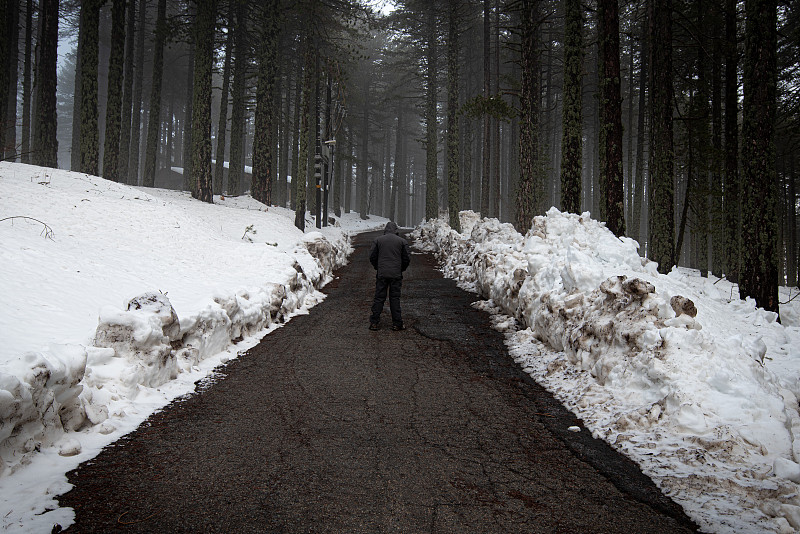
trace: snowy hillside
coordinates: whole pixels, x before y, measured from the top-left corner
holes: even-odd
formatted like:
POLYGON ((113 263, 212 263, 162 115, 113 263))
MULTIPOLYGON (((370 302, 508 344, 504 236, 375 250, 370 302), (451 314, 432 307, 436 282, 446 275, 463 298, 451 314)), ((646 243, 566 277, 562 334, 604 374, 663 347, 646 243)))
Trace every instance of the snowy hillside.
MULTIPOLYGON (((445 275, 459 280, 461 285, 490 299, 483 306, 494 313, 495 327, 506 332, 507 343, 519 364, 581 418, 592 432, 635 460, 707 532, 793 532, 800 529, 800 421, 797 404, 800 396, 800 298, 781 308, 782 325, 776 322, 776 314, 757 309, 752 300, 739 301, 737 289, 724 280, 701 278, 698 273, 678 268, 667 275, 658 274, 655 264, 639 258, 636 241, 618 238, 588 215, 562 214, 553 207, 545 217, 537 217, 531 230, 523 237, 510 225, 462 211, 460 235, 441 220, 428 221, 415 231, 422 247, 439 254, 445 275)), ((781 288, 781 302, 787 302, 798 291, 781 288)))
POLYGON ((176 397, 194 390, 194 383, 209 374, 214 367, 236 356, 295 314, 304 312, 324 296, 318 290, 350 254, 349 232, 383 227, 387 220, 374 217, 364 222, 353 212, 319 233, 308 220, 305 234, 294 227, 294 211, 262 205, 247 196, 215 200, 213 205, 193 200, 187 193, 130 187, 83 174, 2 162, 0 166, 0 326, 3 336, 0 355, 0 530, 49 531, 53 523, 70 524, 71 510, 57 509, 54 497, 67 489, 64 473, 97 454, 100 448, 135 428, 144 418, 176 397))

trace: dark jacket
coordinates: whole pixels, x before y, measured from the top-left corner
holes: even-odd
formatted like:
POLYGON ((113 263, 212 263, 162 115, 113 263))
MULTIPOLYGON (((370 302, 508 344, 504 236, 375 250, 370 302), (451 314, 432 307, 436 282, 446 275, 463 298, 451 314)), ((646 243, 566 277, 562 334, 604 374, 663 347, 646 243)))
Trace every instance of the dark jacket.
POLYGON ((373 244, 370 253, 370 262, 377 271, 377 278, 402 278, 402 272, 406 270, 410 263, 410 258, 409 247, 407 241, 398 235, 398 228, 396 224, 390 221, 386 226, 384 230, 384 234, 376 239, 373 244))

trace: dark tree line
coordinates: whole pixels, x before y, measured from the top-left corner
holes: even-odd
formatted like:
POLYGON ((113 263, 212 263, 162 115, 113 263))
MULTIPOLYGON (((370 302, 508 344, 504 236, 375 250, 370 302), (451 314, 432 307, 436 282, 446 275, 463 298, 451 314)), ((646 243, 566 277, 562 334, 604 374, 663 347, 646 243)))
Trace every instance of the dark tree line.
POLYGON ((5 159, 69 168, 136 185, 183 188, 206 202, 248 192, 259 201, 293 210, 298 228, 349 212, 389 216, 405 226, 447 212, 452 226, 458 228, 458 210, 471 209, 512 223, 523 232, 552 205, 569 212, 590 212, 616 234, 633 237, 663 273, 680 264, 730 279, 764 308, 778 310, 777 285, 797 285, 797 164, 800 52, 800 5, 772 0, 401 0, 391 13, 380 13, 358 0, 151 0, 0 0, 6 20, 0 27, 0 145, 5 159), (75 49, 57 65, 58 37, 71 38, 75 49))

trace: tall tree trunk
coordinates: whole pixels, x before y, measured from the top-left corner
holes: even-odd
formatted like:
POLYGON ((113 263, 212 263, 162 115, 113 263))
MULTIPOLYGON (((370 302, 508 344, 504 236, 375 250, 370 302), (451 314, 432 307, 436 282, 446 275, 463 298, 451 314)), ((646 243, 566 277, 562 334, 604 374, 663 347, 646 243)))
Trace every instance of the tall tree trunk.
POLYGON ((519 232, 526 233, 531 226, 533 217, 539 212, 539 207, 543 204, 544 186, 539 156, 539 84, 538 43, 536 37, 539 18, 539 0, 521 0, 521 79, 519 125, 520 132, 519 136, 520 144, 519 152, 520 166, 520 176, 516 199, 517 215, 515 226, 519 232))
POLYGON ((437 156, 438 152, 437 133, 437 92, 436 57, 437 53, 436 48, 437 34, 435 6, 428 3, 427 8, 426 35, 426 61, 427 65, 426 80, 426 106, 425 117, 426 139, 425 147, 426 151, 426 205, 425 216, 428 220, 437 218, 439 209, 438 196, 437 156))
POLYGON ((393 167, 391 197, 390 203, 389 220, 398 221, 398 191, 401 179, 400 172, 402 164, 401 160, 403 156, 403 145, 405 133, 402 131, 404 127, 403 122, 404 114, 402 109, 398 106, 397 113, 397 124, 395 138, 394 163, 393 167))
MULTIPOLYGON (((291 106, 292 101, 291 94, 292 83, 296 83, 296 72, 289 63, 285 63, 281 66, 285 69, 285 90, 282 91, 283 97, 283 110, 281 114, 281 129, 280 160, 277 189, 276 192, 278 205, 282 207, 286 207, 288 198, 287 191, 287 178, 289 174, 289 160, 292 149, 290 142, 291 136, 290 126, 291 106)), ((339 216, 340 212, 335 215, 339 216)))
POLYGON ((333 179, 334 183, 334 214, 337 218, 342 216, 343 194, 343 175, 342 168, 343 152, 341 143, 338 143, 333 146, 335 155, 333 171, 334 175, 333 179))
MULTIPOLYGON (((296 209, 296 193, 299 187, 297 184, 299 172, 299 143, 300 121, 300 114, 302 106, 302 87, 304 79, 304 75, 302 65, 302 56, 296 60, 295 79, 295 92, 293 108, 292 137, 292 152, 290 204, 291 209, 296 209)), ((349 198, 348 200, 346 211, 349 211, 349 198)))
POLYGON ((5 98, 5 113, 0 116, 0 122, 5 133, 1 135, 0 147, 5 146, 5 158, 15 162, 18 155, 16 136, 17 112, 18 78, 19 46, 19 20, 20 16, 19 7, 19 0, 10 0, 7 16, 8 34, 7 38, 9 51, 7 58, 7 94, 5 98))
MULTIPOLYGON (((449 223, 452 229, 460 232, 459 203, 459 189, 460 169, 458 115, 459 95, 459 71, 458 67, 459 43, 458 37, 459 33, 459 21, 458 16, 459 2, 455 0, 449 0, 448 29, 449 34, 447 48, 448 78, 447 131, 447 158, 449 223)), ((397 136, 401 135, 398 129, 397 136)))
MULTIPOLYGON (((694 169, 694 176, 689 175, 689 181, 693 180, 699 194, 692 195, 696 202, 695 219, 693 234, 695 238, 697 257, 697 264, 693 266, 699 269, 703 277, 708 277, 708 247, 710 219, 708 214, 710 183, 709 152, 710 143, 709 126, 710 112, 709 108, 708 71, 706 57, 708 46, 708 41, 705 37, 705 32, 700 32, 697 60, 697 91, 694 98, 693 119, 689 124, 690 131, 695 135, 689 137, 694 139, 696 148, 696 159, 694 169)), ((708 5, 705 0, 696 0, 695 4, 698 27, 703 28, 711 27, 712 23, 707 15, 708 5)))
POLYGON ((645 236, 642 232, 643 221, 642 212, 645 192, 648 181, 645 166, 645 158, 644 158, 646 134, 647 101, 646 97, 647 93, 648 75, 650 60, 649 33, 649 22, 652 15, 652 0, 645 0, 645 16, 642 24, 640 36, 641 41, 639 83, 636 153, 635 186, 636 195, 633 201, 633 214, 628 229, 629 236, 640 243, 640 254, 644 255, 645 249, 645 236))
POLYGON ((356 191, 359 199, 359 205, 360 217, 363 221, 368 218, 368 197, 369 193, 368 182, 369 156, 369 138, 370 134, 369 121, 370 106, 369 91, 369 77, 364 77, 364 95, 365 101, 364 106, 360 149, 356 191))
MULTIPOLYGON (((625 134, 627 141, 627 151, 625 159, 625 178, 627 187, 626 192, 626 232, 629 237, 631 233, 631 226, 634 226, 633 219, 633 200, 636 193, 635 185, 633 161, 634 133, 633 123, 634 119, 635 69, 634 59, 635 55, 635 41, 632 30, 628 35, 629 54, 628 75, 627 82, 628 80, 627 126, 625 134)), ((634 20, 639 19, 639 4, 634 11, 634 20)))
POLYGON ((215 194, 220 194, 224 189, 223 185, 224 179, 224 168, 228 122, 228 106, 230 82, 230 75, 232 51, 234 42, 233 37, 234 4, 232 1, 229 6, 228 27, 225 49, 225 57, 223 65, 221 94, 217 132, 216 161, 214 169, 213 188, 215 194))
POLYGON ((741 298, 752 297, 758 306, 770 311, 779 312, 778 289, 778 190, 775 163, 774 126, 776 116, 777 32, 777 0, 745 0, 746 24, 744 66, 743 73, 744 95, 742 131, 742 240, 748 244, 742 250, 742 274, 739 284, 741 298))
POLYGON ((80 61, 81 69, 80 146, 80 172, 92 175, 99 175, 99 142, 98 119, 98 65, 99 43, 99 22, 100 0, 86 0, 81 7, 81 23, 80 36, 81 46, 80 61))
POLYGON ((80 173, 81 167, 81 109, 82 103, 81 99, 82 85, 82 60, 81 58, 85 33, 83 29, 84 21, 83 11, 89 4, 85 6, 82 4, 79 16, 78 41, 76 49, 76 69, 74 82, 73 101, 71 132, 70 170, 80 173))
POLYGON ((722 39, 721 30, 721 9, 717 2, 711 7, 713 15, 712 72, 712 147, 711 170, 711 203, 710 212, 712 216, 712 271, 715 276, 721 277, 724 271, 725 229, 723 207, 723 183, 722 179, 723 161, 722 128, 722 99, 721 54, 722 39))
POLYGON ((343 189, 344 201, 344 212, 349 213, 352 209, 353 163, 353 134, 352 129, 348 128, 347 136, 346 169, 344 173, 344 185, 343 189))
MULTIPOLYGON (((195 69, 194 65, 196 57, 196 43, 194 37, 190 35, 188 46, 188 53, 187 78, 186 82, 187 94, 184 109, 183 123, 184 125, 182 139, 181 167, 183 168, 183 189, 186 191, 191 191, 194 183, 193 172, 193 150, 192 146, 193 132, 187 126, 193 124, 194 84, 194 77, 195 69)), ((188 11, 190 19, 196 18, 196 7, 190 3, 188 11)), ((216 2, 214 6, 216 10, 216 2)))
POLYGON ((148 124, 143 182, 144 187, 154 187, 158 153, 159 135, 161 124, 161 116, 160 112, 163 76, 163 64, 164 48, 167 36, 166 13, 166 0, 159 0, 155 32, 154 54, 148 124))
POLYGON ((798 201, 795 167, 795 154, 789 155, 789 197, 788 201, 789 211, 789 217, 788 221, 789 225, 788 260, 788 277, 787 284, 790 286, 798 286, 798 265, 800 249, 797 240, 797 199, 798 201))
MULTIPOLYGON (((500 121, 499 117, 494 117, 492 125, 492 201, 491 216, 501 219, 500 203, 501 193, 500 166, 500 121)), ((494 14, 495 26, 493 34, 495 46, 494 50, 493 59, 494 64, 493 91, 495 98, 501 98, 499 86, 500 72, 500 4, 499 0, 495 0, 494 14)))
POLYGON ((726 234, 725 271, 728 279, 734 283, 738 282, 741 270, 741 203, 738 162, 738 62, 737 41, 736 0, 726 0, 725 9, 725 29, 726 33, 725 62, 725 167, 724 201, 726 234))
POLYGON ((583 23, 581 0, 566 0, 565 5, 564 70, 563 95, 563 134, 561 152, 561 204, 563 211, 571 213, 580 213, 582 169, 582 105, 583 39, 582 35, 583 23))
POLYGON ((274 88, 277 68, 278 46, 278 5, 277 0, 270 0, 262 3, 263 15, 257 86, 255 118, 255 134, 253 148, 253 163, 251 193, 253 198, 267 205, 271 205, 272 199, 271 185, 273 180, 274 166, 274 155, 272 151, 273 139, 273 122, 276 116, 273 109, 274 88))
POLYGON ((600 177, 601 201, 601 216, 605 215, 608 227, 617 237, 625 235, 624 202, 624 182, 622 152, 622 129, 620 71, 618 0, 598 0, 598 19, 599 23, 601 66, 599 93, 600 103, 600 177))
POLYGON ((132 185, 138 185, 139 179, 141 132, 142 102, 143 94, 145 33, 146 17, 146 0, 139 0, 139 14, 136 57, 132 109, 132 121, 130 143, 130 152, 128 175, 128 183, 132 185))
POLYGON ((236 0, 237 4, 236 13, 236 24, 234 28, 235 48, 233 64, 234 74, 232 93, 230 157, 228 176, 228 194, 235 196, 241 193, 244 168, 245 116, 246 81, 248 56, 247 27, 247 16, 248 4, 247 0, 236 0))
POLYGON ((652 0, 653 10, 650 22, 650 42, 652 49, 650 72, 650 112, 651 116, 650 151, 650 171, 651 185, 649 189, 650 204, 649 233, 650 244, 649 249, 649 258, 658 263, 659 272, 667 274, 675 263, 674 236, 673 130, 672 109, 672 0, 652 0))
MULTIPOLYGON (((309 122, 311 110, 311 74, 313 70, 314 60, 313 56, 315 52, 310 31, 309 24, 306 24, 302 35, 303 63, 303 71, 300 104, 301 119, 299 133, 298 175, 296 181, 296 193, 295 226, 303 232, 305 228, 306 196, 308 169, 308 142, 309 122)), ((314 8, 317 0, 308 0, 306 6, 308 17, 307 23, 314 18, 314 8)))
POLYGON ((214 34, 216 19, 216 0, 205 0, 197 4, 194 27, 195 55, 194 59, 192 119, 191 127, 192 137, 191 145, 192 149, 192 196, 204 202, 213 203, 213 181, 211 169, 211 117, 212 71, 214 60, 214 34))
MULTIPOLYGON (((9 59, 11 52, 9 45, 9 35, 11 22, 7 19, 0 23, 0 160, 5 159, 6 147, 6 126, 4 123, 8 105, 10 100, 9 59)), ((8 16, 11 7, 9 4, 17 0, 0 0, 0 11, 8 16)))
POLYGON ((40 11, 39 53, 36 68, 35 82, 36 92, 33 128, 33 165, 56 168, 58 164, 57 157, 58 150, 56 104, 57 60, 58 30, 58 14, 59 4, 58 0, 40 0, 40 11))
POLYGON ((136 5, 134 0, 129 0, 126 22, 127 26, 125 34, 125 52, 124 81, 122 98, 118 169, 118 180, 122 183, 128 183, 128 174, 130 147, 133 91, 134 55, 134 48, 136 5))
MULTIPOLYGON (((491 136, 491 116, 486 112, 483 117, 482 160, 481 191, 480 210, 483 217, 489 217, 490 198, 491 146, 490 142, 491 136)), ((483 27, 483 56, 484 78, 483 95, 484 99, 489 99, 491 90, 491 56, 490 52, 491 26, 491 5, 490 0, 484 0, 483 27)))
POLYGON ((33 0, 26 0, 25 51, 24 53, 25 61, 23 73, 23 106, 21 152, 21 163, 31 163, 31 115, 32 93, 32 66, 33 62, 32 47, 33 21, 33 0))
POLYGON ((109 66, 104 147, 103 166, 103 177, 113 181, 119 181, 120 132, 121 128, 122 102, 122 89, 125 52, 125 0, 113 0, 112 9, 112 42, 109 66))

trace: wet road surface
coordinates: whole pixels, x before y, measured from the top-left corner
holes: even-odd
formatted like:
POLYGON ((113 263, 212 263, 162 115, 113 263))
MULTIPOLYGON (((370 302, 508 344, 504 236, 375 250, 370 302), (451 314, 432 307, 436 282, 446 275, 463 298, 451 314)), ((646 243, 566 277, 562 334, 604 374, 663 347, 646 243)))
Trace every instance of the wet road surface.
POLYGON ((586 432, 572 433, 567 428, 580 422, 518 368, 505 351, 501 334, 490 329, 488 316, 469 305, 478 298, 441 277, 431 256, 414 254, 404 280, 402 302, 406 331, 391 332, 387 301, 379 332, 367 330, 375 274, 366 256, 374 233, 355 237, 352 260, 325 289, 327 300, 265 337, 261 343, 220 370, 222 378, 201 392, 174 403, 69 475, 74 489, 60 498, 61 505, 74 507, 77 521, 67 532, 429 532, 658 533, 695 531, 690 519, 629 461, 586 432))

